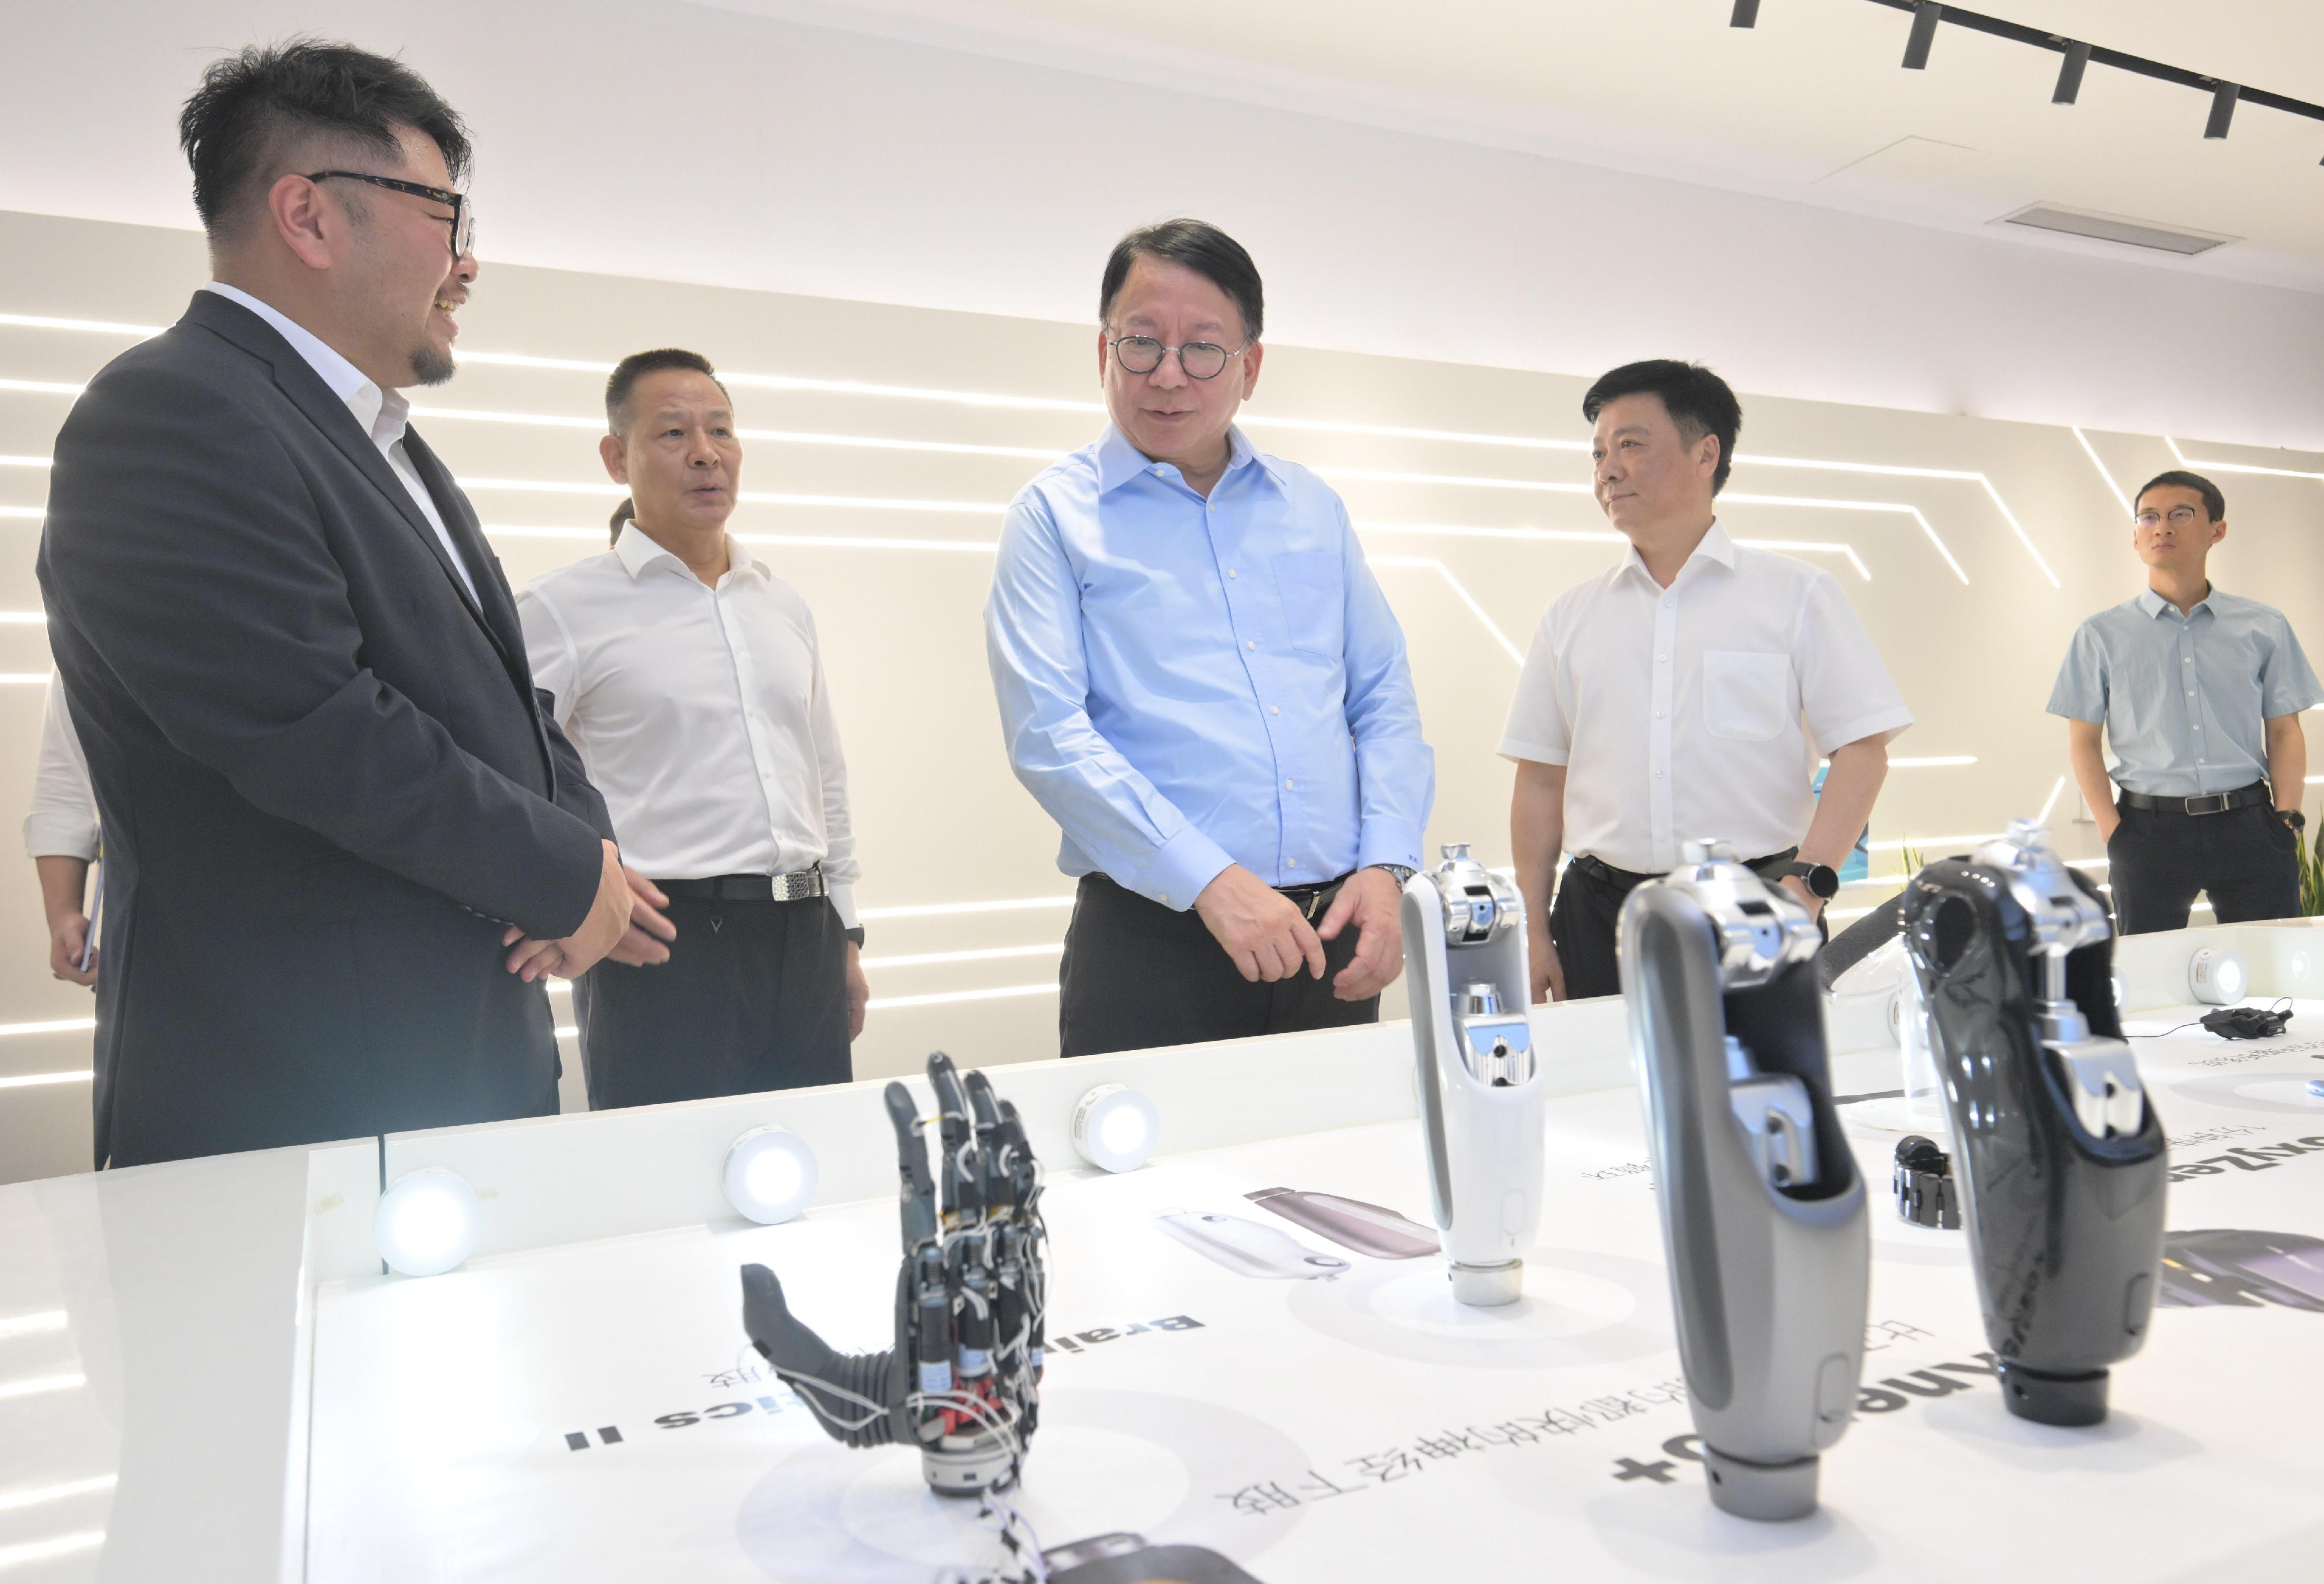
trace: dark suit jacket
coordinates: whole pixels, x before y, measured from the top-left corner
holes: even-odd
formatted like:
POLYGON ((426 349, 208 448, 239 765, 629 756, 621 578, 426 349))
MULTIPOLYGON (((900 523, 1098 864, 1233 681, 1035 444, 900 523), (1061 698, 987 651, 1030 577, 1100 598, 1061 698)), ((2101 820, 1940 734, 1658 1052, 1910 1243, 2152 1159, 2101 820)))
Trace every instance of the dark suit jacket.
POLYGON ((476 584, 482 606, 463 589, 433 530, 348 409, 277 331, 239 304, 204 290, 175 327, 115 359, 88 386, 59 434, 39 565, 55 658, 88 763, 105 835, 105 914, 95 1091, 97 1161, 115 1165, 555 1111, 558 1061, 548 998, 504 972, 503 922, 546 940, 572 933, 590 910, 610 830, 604 805, 534 692, 513 598, 465 496, 415 433, 405 443, 476 584))

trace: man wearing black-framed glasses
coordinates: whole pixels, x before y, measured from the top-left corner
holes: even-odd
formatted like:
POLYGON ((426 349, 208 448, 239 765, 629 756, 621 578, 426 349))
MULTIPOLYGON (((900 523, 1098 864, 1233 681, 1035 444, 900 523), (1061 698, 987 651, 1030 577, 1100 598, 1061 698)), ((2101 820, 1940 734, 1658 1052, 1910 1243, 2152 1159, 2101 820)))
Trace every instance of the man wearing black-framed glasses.
POLYGON ((578 974, 623 937, 632 898, 603 803, 536 695, 512 597, 464 493, 409 423, 402 389, 450 378, 456 317, 476 276, 473 214, 458 186, 470 150, 460 118, 409 68, 344 45, 302 41, 214 62, 180 120, 216 275, 176 327, 122 355, 92 381, 59 434, 39 566, 57 663, 107 833, 95 1093, 97 1163, 115 1165, 556 1111, 558 1054, 542 973, 578 974))
POLYGON ((2070 767, 2107 846, 2113 905, 2124 934, 2185 928, 2198 892, 2208 894, 2217 923, 2295 916, 2301 909, 2297 853, 2307 760, 2300 712, 2324 700, 2324 690, 2282 612, 2212 586, 2207 558, 2228 534, 2224 496, 2213 482, 2190 471, 2171 470, 2148 482, 2135 499, 2131 544, 2147 568, 2147 588, 2135 598, 2089 618, 2075 632, 2047 709, 2068 719, 2070 767))
POLYGON ((1380 991, 1401 972, 1400 884, 1417 865, 1434 785, 1401 634, 1336 494, 1305 467, 1255 451, 1232 422, 1262 364, 1260 278, 1246 250, 1215 226, 1183 218, 1134 231, 1117 244, 1102 279, 1097 364, 1111 424, 1101 439, 1045 471, 1010 505, 986 612, 988 654, 1014 772, 1064 831, 1058 866, 1079 884, 1060 969, 1060 1048, 1069 1056, 1374 1021, 1380 991))

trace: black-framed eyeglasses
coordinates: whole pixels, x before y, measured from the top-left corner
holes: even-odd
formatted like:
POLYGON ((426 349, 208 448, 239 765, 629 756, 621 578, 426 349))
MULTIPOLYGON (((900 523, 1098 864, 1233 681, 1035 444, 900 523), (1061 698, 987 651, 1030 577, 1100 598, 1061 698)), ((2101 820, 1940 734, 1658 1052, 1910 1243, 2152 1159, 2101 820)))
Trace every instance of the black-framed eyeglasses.
POLYGON ((354 180, 451 207, 451 216, 432 216, 440 221, 448 219, 451 230, 450 245, 455 261, 474 252, 475 231, 475 208, 464 194, 427 185, 366 173, 346 170, 327 170, 309 174, 308 180, 336 179, 354 180))
POLYGON ((1223 372, 1229 361, 1249 348, 1250 342, 1231 350, 1217 344, 1199 341, 1171 346, 1149 336, 1130 335, 1113 338, 1110 344, 1120 364, 1126 373, 1140 375, 1151 374, 1159 367, 1165 355, 1176 352, 1186 377, 1199 381, 1210 380, 1223 372))

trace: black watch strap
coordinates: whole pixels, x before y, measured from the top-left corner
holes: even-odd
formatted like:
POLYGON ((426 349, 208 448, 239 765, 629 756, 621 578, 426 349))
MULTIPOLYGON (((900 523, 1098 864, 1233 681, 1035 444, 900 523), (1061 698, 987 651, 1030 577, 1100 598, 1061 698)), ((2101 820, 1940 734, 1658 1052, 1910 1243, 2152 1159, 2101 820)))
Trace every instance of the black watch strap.
POLYGON ((860 949, 864 944, 866 935, 864 927, 860 926, 845 928, 844 932, 846 938, 860 949))
POLYGON ((2304 831, 2305 822, 2304 812, 2296 808, 2277 811, 2278 817, 2288 826, 2295 831, 2304 831))
POLYGON ((1913 1224, 1944 1229, 1959 1229, 1961 1224, 1956 1185, 1951 1174, 1950 1157, 1931 1138, 1912 1135, 1898 1143, 1893 1182, 1900 1218, 1913 1224))
POLYGON ((1836 895, 1839 886, 1838 872, 1827 865, 1811 863, 1795 860, 1787 865, 1785 873, 1803 879, 1810 891, 1821 899, 1829 900, 1836 895))

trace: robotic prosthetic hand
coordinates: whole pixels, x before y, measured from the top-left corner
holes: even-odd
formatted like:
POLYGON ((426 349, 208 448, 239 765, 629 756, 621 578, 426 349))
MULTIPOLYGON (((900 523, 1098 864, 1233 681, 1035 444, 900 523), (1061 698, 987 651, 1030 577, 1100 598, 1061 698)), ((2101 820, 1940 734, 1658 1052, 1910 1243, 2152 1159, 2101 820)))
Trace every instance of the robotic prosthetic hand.
POLYGON ((1522 900, 1511 880, 1490 873, 1469 856, 1467 845, 1451 845, 1436 870, 1416 873, 1406 881, 1401 908, 1432 1203, 1456 1301, 1479 1307, 1508 1304, 1521 1296, 1523 1251, 1533 1242, 1539 1219, 1544 1177, 1545 1082, 1531 1039, 1529 981, 1522 900))
POLYGON ((1041 1175, 1013 1105, 997 1099, 982 1072, 959 1076, 949 1056, 937 1052, 927 1064, 938 1105, 939 1155, 934 1173, 912 1098, 902 1083, 890 1083, 884 1098, 897 1137, 901 1175, 902 1257, 895 1302, 895 1346, 877 1354, 840 1355, 788 1312, 778 1277, 764 1265, 742 1266, 744 1329, 758 1350, 808 1405, 830 1435, 849 1446, 917 1445, 929 1487, 939 1494, 966 1496, 1006 1488, 1015 1481, 1036 1423, 1044 1356, 1045 1229, 1038 1211, 1041 1175))
POLYGON ((1688 842, 1683 867, 1632 892, 1619 917, 1619 970, 1646 1106, 1682 1361, 1715 1506, 1757 1521, 1801 1518, 1815 1509, 1820 1453, 1842 1435, 1856 1399, 1868 1293, 1869 1238, 1866 1193, 1831 1100, 1815 927, 1804 910, 1714 843, 1688 842))
POLYGON ((2164 1137, 2121 1032, 2111 981, 2109 922, 2089 880, 2062 865, 2036 822, 2019 821, 1969 859, 1937 861, 1922 870, 1905 892, 1905 939, 1926 992, 1932 1045, 1952 1123, 1955 1165, 1987 1329, 2010 1412, 2061 1426, 2095 1424, 2107 1414, 2107 1365, 2134 1354, 2144 1340, 2162 1258, 2168 1167, 2164 1137))

